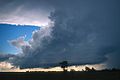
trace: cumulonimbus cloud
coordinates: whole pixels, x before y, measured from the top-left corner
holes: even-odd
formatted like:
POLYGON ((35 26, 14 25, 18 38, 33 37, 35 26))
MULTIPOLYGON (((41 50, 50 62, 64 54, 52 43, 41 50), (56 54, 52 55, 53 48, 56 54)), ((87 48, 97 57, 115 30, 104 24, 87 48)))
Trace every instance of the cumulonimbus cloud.
MULTIPOLYGON (((93 1, 86 0, 88 1, 79 0, 73 1, 75 0, 66 0, 64 3, 64 0, 60 0, 58 1, 52 0, 51 2, 47 1, 54 7, 55 11, 51 13, 50 20, 54 22, 54 26, 53 27, 43 28, 34 32, 32 36, 32 38, 28 43, 31 45, 25 45, 21 47, 23 51, 22 55, 15 57, 14 58, 10 60, 10 62, 17 66, 20 66, 20 68, 25 68, 42 67, 46 67, 57 66, 59 62, 64 61, 68 61, 70 65, 77 65, 94 64, 98 64, 104 62, 109 58, 105 56, 109 54, 109 53, 113 53, 120 52, 119 47, 120 42, 119 33, 119 23, 115 22, 117 16, 119 16, 115 14, 118 12, 117 4, 116 0, 113 4, 113 1, 105 1, 105 2, 93 0, 93 1)), ((117 17, 117 21, 119 20, 117 17)), ((120 64, 116 64, 119 65, 120 65, 120 64)))

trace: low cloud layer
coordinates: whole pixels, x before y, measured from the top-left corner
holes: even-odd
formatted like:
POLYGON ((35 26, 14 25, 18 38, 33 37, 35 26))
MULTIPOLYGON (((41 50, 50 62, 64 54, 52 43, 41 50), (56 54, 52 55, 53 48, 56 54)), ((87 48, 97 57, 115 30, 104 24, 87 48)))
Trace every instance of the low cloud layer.
MULTIPOLYGON (((26 68, 43 67, 47 67, 58 66, 58 63, 65 60, 69 62, 70 65, 78 65, 95 64, 104 63, 113 57, 109 55, 111 54, 115 56, 114 57, 120 56, 119 54, 115 55, 114 54, 120 52, 120 38, 119 34, 120 34, 119 30, 120 30, 119 25, 120 27, 119 20, 120 20, 119 15, 120 11, 119 10, 119 1, 117 0, 109 0, 101 1, 91 0, 93 1, 87 0, 59 0, 51 0, 51 3, 49 0, 48 2, 54 9, 55 11, 51 13, 50 17, 50 20, 54 22, 54 25, 50 27, 42 28, 39 30, 33 32, 32 38, 29 42, 28 40, 29 45, 24 45, 20 47, 22 49, 22 53, 18 56, 13 58, 14 59, 10 59, 10 62, 14 64, 12 65, 20 66, 20 68, 26 68)), ((120 65, 118 59, 113 59, 115 60, 110 61, 108 65, 110 64, 114 67, 114 66, 118 66, 120 65), (114 63, 112 62, 117 61, 117 64, 111 64, 111 62, 114 63)))
POLYGON ((9 54, 0 53, 0 62, 5 61, 12 57, 15 57, 15 55, 9 54))

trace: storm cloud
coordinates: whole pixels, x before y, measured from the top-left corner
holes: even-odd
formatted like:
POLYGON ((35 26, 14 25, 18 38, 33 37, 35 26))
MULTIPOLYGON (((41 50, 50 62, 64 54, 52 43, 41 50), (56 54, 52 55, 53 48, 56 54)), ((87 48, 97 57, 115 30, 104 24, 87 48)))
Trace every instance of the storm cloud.
POLYGON ((0 53, 0 62, 5 61, 10 59, 8 58, 15 57, 15 55, 10 54, 6 54, 0 53))
MULTIPOLYGON (((19 66, 22 68, 44 67, 46 67, 57 66, 59 62, 64 61, 68 61, 70 65, 76 65, 95 64, 104 63, 113 57, 112 56, 108 55, 110 54, 115 55, 114 57, 119 56, 120 56, 120 54, 116 54, 120 52, 120 31, 119 33, 120 27, 120 22, 119 24, 120 18, 119 3, 120 1, 116 0, 107 0, 103 1, 103 0, 99 1, 95 0, 50 0, 46 2, 55 9, 54 10, 51 14, 50 13, 49 19, 54 22, 54 25, 49 26, 51 27, 41 28, 41 29, 34 32, 33 33, 32 38, 29 42, 28 41, 29 45, 25 45, 21 47, 22 51, 22 54, 16 58, 15 56, 11 61, 14 65, 19 66)), ((111 65, 111 60, 108 65, 116 66, 120 66, 119 62, 116 64, 111 65)), ((114 63, 114 61, 118 61, 118 59, 114 59, 112 63, 114 63)))
POLYGON ((0 3, 0 23, 4 24, 8 24, 23 25, 29 25, 40 26, 44 26, 48 25, 48 24, 50 21, 48 17, 50 13, 52 10, 52 8, 47 4, 48 3, 44 4, 44 1, 40 0, 19 0, 21 1, 13 0, 1 0, 0 3), (46 7, 47 5, 47 9, 46 7))

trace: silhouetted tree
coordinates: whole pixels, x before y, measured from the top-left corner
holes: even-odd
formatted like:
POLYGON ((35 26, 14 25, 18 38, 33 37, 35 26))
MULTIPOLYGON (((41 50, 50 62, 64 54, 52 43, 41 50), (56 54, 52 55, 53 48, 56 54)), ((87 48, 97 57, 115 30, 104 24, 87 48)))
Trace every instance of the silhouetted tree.
POLYGON ((85 67, 85 71, 90 71, 92 70, 88 67, 85 67))
POLYGON ((81 70, 84 71, 84 69, 81 70))
POLYGON ((118 69, 116 68, 115 68, 110 69, 113 71, 120 71, 119 67, 118 69))
POLYGON ((66 69, 68 66, 68 62, 66 61, 61 62, 59 63, 61 67, 62 69, 63 67, 63 71, 67 71, 67 69, 66 69))
POLYGON ((76 70, 72 69, 69 71, 73 72, 76 70))
POLYGON ((92 67, 91 71, 96 71, 96 69, 92 67))
POLYGON ((97 71, 92 67, 93 68, 86 67, 85 66, 85 71, 97 71))

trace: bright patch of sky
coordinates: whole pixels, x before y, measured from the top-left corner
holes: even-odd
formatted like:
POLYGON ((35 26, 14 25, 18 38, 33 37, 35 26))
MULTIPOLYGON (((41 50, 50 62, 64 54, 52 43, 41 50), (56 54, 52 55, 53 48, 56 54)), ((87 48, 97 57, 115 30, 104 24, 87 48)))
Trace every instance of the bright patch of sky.
POLYGON ((14 25, 4 24, 0 24, 0 53, 5 53, 16 54, 18 50, 16 48, 9 44, 8 40, 12 40, 17 38, 21 36, 26 36, 25 41, 27 41, 31 38, 32 34, 33 31, 39 29, 40 29, 40 27, 34 26, 24 25, 24 27, 21 25, 14 25))

